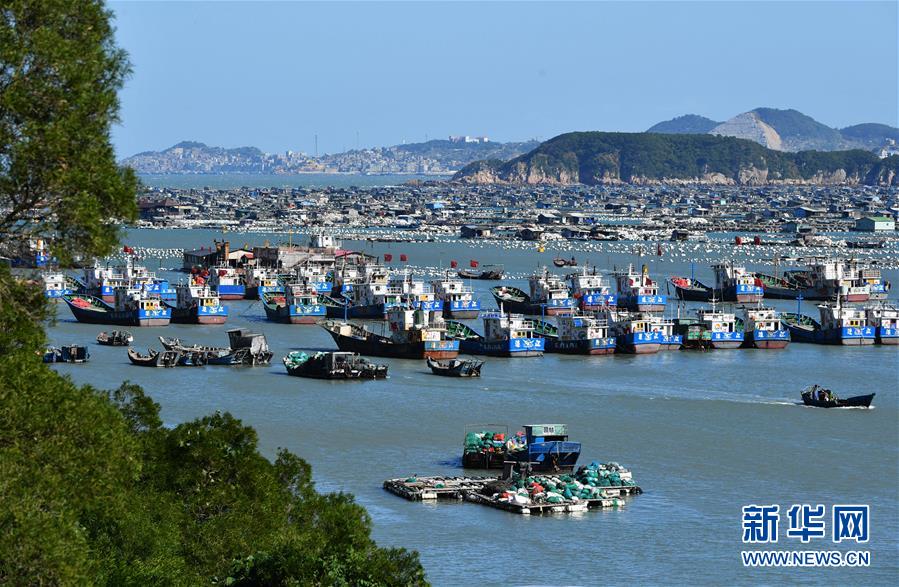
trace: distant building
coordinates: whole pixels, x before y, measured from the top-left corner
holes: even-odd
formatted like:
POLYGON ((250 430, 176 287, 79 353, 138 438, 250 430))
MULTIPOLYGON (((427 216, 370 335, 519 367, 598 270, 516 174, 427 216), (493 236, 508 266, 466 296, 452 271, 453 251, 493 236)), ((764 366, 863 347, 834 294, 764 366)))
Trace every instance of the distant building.
POLYGON ((869 232, 894 231, 896 228, 895 221, 891 218, 883 216, 870 216, 858 219, 855 223, 855 230, 860 231, 869 232))
POLYGON ((487 143, 491 140, 486 136, 475 136, 463 135, 465 136, 449 135, 449 141, 453 143, 471 143, 480 144, 487 143))

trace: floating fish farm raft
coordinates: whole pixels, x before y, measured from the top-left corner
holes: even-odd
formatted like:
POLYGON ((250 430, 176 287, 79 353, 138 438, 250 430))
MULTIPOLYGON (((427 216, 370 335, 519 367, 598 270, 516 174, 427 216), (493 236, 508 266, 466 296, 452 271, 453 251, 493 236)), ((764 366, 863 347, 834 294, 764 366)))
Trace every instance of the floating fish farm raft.
POLYGON ((616 508, 625 504, 625 498, 644 493, 631 479, 629 471, 611 464, 584 467, 575 475, 538 475, 524 478, 514 473, 511 478, 473 476, 457 477, 442 476, 398 478, 385 481, 383 485, 385 490, 411 501, 436 501, 443 500, 466 501, 522 515, 531 515, 576 512, 602 508, 616 508))

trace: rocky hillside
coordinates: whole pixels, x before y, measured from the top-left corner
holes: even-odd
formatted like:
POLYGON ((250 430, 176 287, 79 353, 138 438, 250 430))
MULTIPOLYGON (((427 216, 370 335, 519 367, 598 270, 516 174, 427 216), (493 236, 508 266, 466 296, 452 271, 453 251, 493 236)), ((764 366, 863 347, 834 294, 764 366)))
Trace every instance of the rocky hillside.
POLYGON ((769 149, 749 140, 705 134, 688 134, 674 135, 634 133, 576 132, 557 136, 528 153, 505 162, 494 160, 476 162, 465 167, 452 178, 456 181, 474 183, 565 184, 643 183, 665 181, 680 181, 754 185, 775 182, 795 182, 800 183, 898 185, 899 157, 882 160, 872 153, 862 150, 787 153, 769 149))
POLYGON ((875 150, 885 145, 889 139, 899 140, 899 129, 882 124, 870 123, 856 125, 841 129, 832 128, 794 109, 757 108, 751 111, 740 114, 724 122, 708 125, 709 119, 695 115, 688 115, 659 123, 650 128, 647 132, 703 134, 730 136, 754 141, 771 149, 794 152, 809 150, 829 151, 855 149, 875 150))

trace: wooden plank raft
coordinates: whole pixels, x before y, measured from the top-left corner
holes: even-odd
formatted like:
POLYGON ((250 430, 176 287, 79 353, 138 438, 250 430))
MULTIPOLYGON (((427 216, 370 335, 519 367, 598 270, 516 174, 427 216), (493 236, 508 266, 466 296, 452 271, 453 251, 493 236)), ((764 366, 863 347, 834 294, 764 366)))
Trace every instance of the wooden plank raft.
POLYGON ((642 488, 635 486, 601 487, 603 497, 590 499, 566 500, 560 503, 543 503, 519 504, 512 502, 496 500, 489 496, 483 495, 479 492, 489 483, 498 481, 498 477, 419 477, 387 480, 382 484, 385 490, 411 501, 426 501, 446 499, 463 500, 523 515, 584 511, 592 509, 617 507, 621 505, 621 498, 642 494, 642 488))

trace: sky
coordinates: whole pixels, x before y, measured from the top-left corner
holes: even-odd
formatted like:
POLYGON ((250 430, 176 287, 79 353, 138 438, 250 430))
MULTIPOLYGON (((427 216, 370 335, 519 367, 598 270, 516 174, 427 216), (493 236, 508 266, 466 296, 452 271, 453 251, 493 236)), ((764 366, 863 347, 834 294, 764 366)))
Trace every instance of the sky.
POLYGON ((462 135, 485 135, 499 141, 542 139, 575 130, 642 131, 659 121, 694 112, 721 121, 756 107, 794 108, 836 128, 869 121, 899 126, 898 10, 896 0, 879 2, 668 1, 588 2, 112 2, 118 44, 129 52, 134 71, 121 94, 121 122, 112 135, 119 157, 165 148, 186 139, 224 147, 255 146, 269 152, 314 150, 316 134, 320 153, 462 135))

